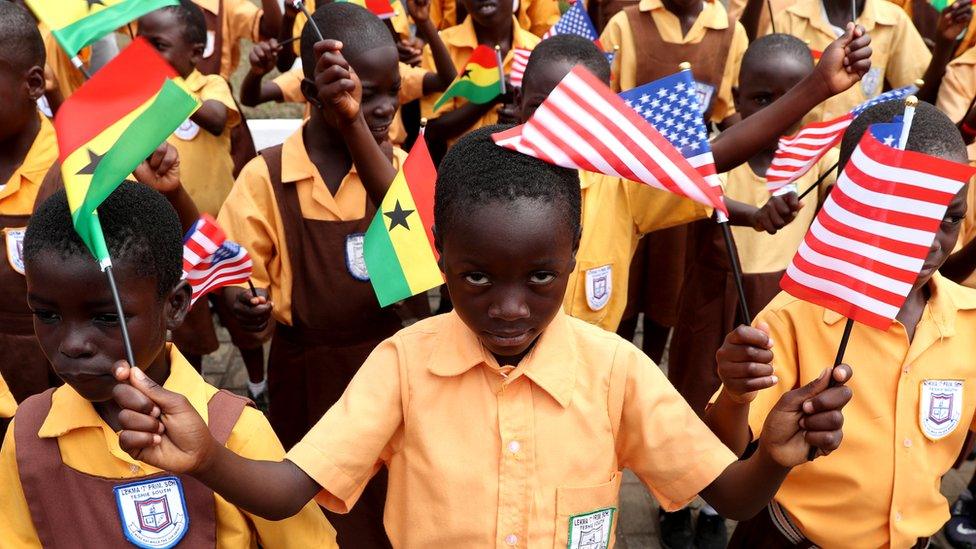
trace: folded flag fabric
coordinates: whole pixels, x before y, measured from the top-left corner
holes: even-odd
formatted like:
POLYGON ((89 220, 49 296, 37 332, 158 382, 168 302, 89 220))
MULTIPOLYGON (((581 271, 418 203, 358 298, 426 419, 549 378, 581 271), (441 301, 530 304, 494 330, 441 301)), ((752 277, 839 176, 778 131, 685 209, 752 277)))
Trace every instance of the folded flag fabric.
POLYGON ((516 48, 512 50, 513 54, 511 66, 509 73, 509 83, 514 87, 521 88, 525 70, 527 66, 532 50, 523 48, 516 48))
POLYGON ((890 326, 923 268, 930 249, 948 206, 955 195, 976 172, 974 168, 916 152, 899 150, 888 144, 897 144, 902 124, 874 124, 863 136, 805 237, 781 281, 781 288, 795 297, 823 306, 856 321, 883 330, 890 326))
POLYGON ((97 40, 147 13, 163 7, 179 5, 179 0, 26 0, 27 5, 42 22, 46 24, 61 47, 71 57, 77 55, 81 49, 97 40))
POLYGON ((892 100, 903 99, 919 90, 916 86, 911 85, 886 92, 854 108, 851 112, 832 120, 812 123, 805 126, 795 135, 782 137, 766 175, 767 188, 771 194, 782 194, 796 190, 792 184, 806 173, 832 148, 842 140, 844 132, 856 116, 873 105, 892 100))
POLYGON ((727 214, 720 187, 712 187, 698 171, 656 130, 605 85, 581 66, 577 66, 561 81, 526 123, 493 136, 496 144, 565 167, 601 173, 647 184, 694 200, 727 214))
POLYGON ((371 283, 381 306, 384 307, 438 286, 443 283, 433 247, 433 193, 437 174, 422 135, 415 144, 390 187, 364 237, 364 258, 371 283))
POLYGON ((487 103, 499 95, 505 93, 504 76, 499 52, 485 45, 479 45, 474 51, 462 71, 454 81, 434 104, 434 111, 438 110, 447 100, 457 97, 462 97, 473 103, 480 104, 487 103))
POLYGON ((204 295, 225 286, 246 283, 251 276, 253 264, 248 252, 238 244, 227 239, 224 233, 211 216, 204 214, 184 238, 183 275, 192 288, 191 305, 204 295))
POLYGON ((340 2, 349 2, 360 6, 368 10, 381 19, 389 19, 395 16, 396 12, 391 1, 385 0, 336 0, 340 2))
POLYGON ((75 229, 103 268, 111 264, 95 210, 139 164, 143 161, 199 107, 199 102, 188 90, 173 68, 143 39, 137 38, 68 99, 57 112, 54 123, 57 134, 62 173, 75 229))

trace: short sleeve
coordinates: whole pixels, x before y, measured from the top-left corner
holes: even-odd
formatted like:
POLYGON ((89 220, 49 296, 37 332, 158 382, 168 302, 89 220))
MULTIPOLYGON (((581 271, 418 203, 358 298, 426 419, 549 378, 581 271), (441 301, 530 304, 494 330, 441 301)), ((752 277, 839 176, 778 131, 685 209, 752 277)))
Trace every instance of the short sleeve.
POLYGON ((0 418, 10 418, 14 416, 17 407, 17 403, 4 380, 0 376, 0 418))
MULTIPOLYGON (((424 66, 414 67, 403 63, 399 63, 399 69, 401 80, 401 87, 398 95, 401 105, 423 97, 423 83, 425 76, 429 71, 424 66)), ((425 55, 428 49, 425 45, 424 51, 425 55)))
POLYGON ((201 102, 210 101, 216 101, 224 105, 227 109, 227 117, 226 128, 232 128, 241 124, 241 115, 232 94, 229 84, 221 77, 217 75, 211 75, 207 77, 207 82, 200 92, 200 98, 201 102))
POLYGON ((229 239, 238 243, 248 251, 252 259, 252 281, 256 287, 271 288, 271 280, 279 280, 282 271, 281 248, 278 239, 277 220, 275 214, 276 204, 270 184, 267 166, 263 158, 259 156, 248 163, 243 169, 220 210, 217 220, 229 239))
POLYGON ((902 10, 894 8, 898 21, 890 44, 892 49, 889 55, 887 67, 885 67, 885 78, 891 87, 896 88, 912 84, 916 80, 923 76, 931 60, 931 55, 921 36, 912 22, 902 10))
POLYGON ((230 36, 223 39, 229 39, 235 42, 241 39, 247 39, 253 42, 257 42, 261 39, 260 32, 260 24, 263 13, 261 9, 256 5, 246 0, 224 0, 227 13, 224 15, 228 18, 227 27, 230 32, 230 36))
POLYGON ((976 67, 973 63, 957 59, 949 64, 939 90, 936 106, 954 122, 958 123, 965 117, 972 95, 976 90, 976 67))
POLYGON ((296 68, 285 72, 274 78, 272 82, 280 88, 283 101, 291 103, 305 103, 306 99, 301 89, 301 83, 304 78, 304 74, 301 68, 296 68))
POLYGON ((521 26, 537 36, 541 37, 559 20, 560 16, 559 6, 557 0, 521 0, 523 5, 518 18, 521 26))
POLYGON ((782 396, 793 389, 797 382, 799 369, 796 339, 796 328, 781 311, 765 309, 756 316, 752 326, 757 326, 761 322, 767 323, 770 328, 770 335, 774 343, 773 351, 774 357, 772 362, 778 381, 777 385, 760 391, 755 400, 751 403, 749 413, 749 424, 755 440, 760 437, 763 425, 767 416, 782 396))
POLYGON ((743 26, 738 22, 734 22, 735 27, 726 62, 722 80, 715 105, 711 114, 711 120, 716 123, 720 122, 735 114, 736 112, 732 96, 732 88, 737 85, 741 62, 743 56, 749 44, 747 35, 743 26))
POLYGON ((400 353, 395 338, 383 342, 374 350, 354 377, 340 399, 286 456, 320 485, 323 489, 316 498, 319 504, 334 512, 345 513, 354 506, 370 478, 378 471, 384 460, 389 458, 391 441, 403 424, 401 389, 400 353))
POLYGON ((689 223, 710 216, 712 212, 711 208, 673 193, 631 181, 621 180, 620 184, 625 186, 630 210, 633 216, 637 234, 643 234, 676 226, 689 223))

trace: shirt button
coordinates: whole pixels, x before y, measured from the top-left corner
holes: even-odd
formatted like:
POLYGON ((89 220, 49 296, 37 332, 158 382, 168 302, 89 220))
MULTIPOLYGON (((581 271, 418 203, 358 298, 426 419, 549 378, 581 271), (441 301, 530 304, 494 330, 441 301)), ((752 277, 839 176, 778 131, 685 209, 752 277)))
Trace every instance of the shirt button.
POLYGON ((518 542, 518 537, 514 534, 509 534, 505 539, 505 543, 510 546, 515 546, 518 542))
POLYGON ((508 445, 507 448, 510 453, 515 454, 519 452, 521 448, 520 442, 516 440, 511 440, 508 445))
POLYGON ((906 448, 911 448, 913 443, 912 444, 912 440, 908 438, 906 438, 903 443, 906 448))

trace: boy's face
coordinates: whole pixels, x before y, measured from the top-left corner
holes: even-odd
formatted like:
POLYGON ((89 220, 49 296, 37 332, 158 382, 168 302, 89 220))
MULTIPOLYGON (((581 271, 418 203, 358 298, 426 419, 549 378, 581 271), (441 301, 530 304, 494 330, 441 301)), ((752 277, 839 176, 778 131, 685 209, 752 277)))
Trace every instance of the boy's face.
POLYGON ((813 67, 807 64, 787 55, 779 55, 762 63, 753 63, 749 66, 744 67, 740 73, 740 85, 732 92, 736 109, 745 118, 761 110, 775 101, 796 85, 812 71, 813 67))
POLYGON ((536 64, 532 67, 535 71, 528 83, 521 91, 519 108, 520 112, 520 122, 525 123, 559 83, 573 68, 574 64, 564 60, 559 60, 540 65, 536 64))
POLYGON ((475 24, 481 27, 489 27, 511 21, 513 16, 513 0, 462 0, 464 6, 467 12, 472 18, 475 24))
POLYGON ((575 248, 577 243, 557 205, 537 199, 519 199, 514 201, 493 201, 473 209, 469 214, 454 221, 439 243, 446 280, 456 312, 468 327, 477 334, 482 344, 503 364, 517 364, 552 320, 561 306, 569 278, 575 266, 575 248))
POLYGON ((354 60, 348 60, 361 81, 362 89, 362 111, 366 122, 377 142, 388 140, 389 130, 399 107, 399 93, 401 85, 397 49, 391 45, 369 50, 361 54, 354 60))
MULTIPOLYGON (((43 252, 27 264, 26 275, 29 305, 34 315, 34 327, 39 343, 57 375, 90 402, 103 402, 112 399, 112 390, 116 383, 113 373, 114 364, 125 357, 119 322, 108 282, 92 257, 77 255, 66 259, 53 252, 43 252)), ((127 325, 136 361, 152 377, 165 370, 164 345, 167 331, 180 325, 189 306, 189 289, 183 281, 166 299, 157 296, 157 281, 152 277, 141 276, 123 260, 117 262, 114 269, 124 311, 128 319, 127 325)))
POLYGON ((924 287, 953 251, 957 242, 962 222, 966 216, 967 210, 967 197, 968 185, 965 185, 957 194, 950 203, 948 207, 918 278, 912 288, 917 289, 924 287))
POLYGON ((191 74, 202 57, 206 45, 189 43, 185 37, 185 29, 173 11, 161 9, 151 12, 138 20, 138 35, 146 38, 149 42, 175 69, 184 78, 191 74))

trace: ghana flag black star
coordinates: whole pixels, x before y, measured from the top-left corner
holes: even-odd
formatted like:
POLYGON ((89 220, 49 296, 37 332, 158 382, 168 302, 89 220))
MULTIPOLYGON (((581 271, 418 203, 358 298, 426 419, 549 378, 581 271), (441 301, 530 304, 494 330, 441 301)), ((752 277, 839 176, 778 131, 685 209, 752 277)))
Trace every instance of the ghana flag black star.
POLYGON ((95 172, 99 164, 103 158, 104 154, 101 155, 97 154, 89 148, 87 152, 89 156, 89 164, 76 173, 79 175, 94 175, 95 172))
POLYGON ((416 210, 403 210, 398 199, 392 212, 384 212, 384 215, 390 218, 390 224, 389 231, 392 231, 395 227, 399 225, 403 226, 407 230, 411 230, 407 222, 407 217, 416 210))
POLYGON ((471 70, 470 68, 465 67, 464 71, 460 77, 462 79, 466 78, 470 78, 471 70))
POLYGON ((88 11, 90 12, 94 6, 95 5, 100 5, 105 6, 103 0, 86 0, 86 1, 88 5, 88 11))

